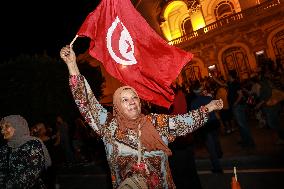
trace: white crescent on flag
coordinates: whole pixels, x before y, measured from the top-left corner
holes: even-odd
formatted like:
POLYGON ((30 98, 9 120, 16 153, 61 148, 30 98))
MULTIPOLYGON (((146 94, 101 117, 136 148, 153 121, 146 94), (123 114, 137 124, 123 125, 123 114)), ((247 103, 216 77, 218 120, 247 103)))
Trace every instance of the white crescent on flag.
POLYGON ((116 18, 112 23, 107 32, 107 38, 106 36, 107 44, 107 48, 110 54, 114 61, 120 64, 125 65, 132 65, 137 63, 137 62, 134 55, 134 44, 130 34, 126 27, 123 24, 117 16, 116 18), (119 24, 121 24, 122 28, 123 28, 120 34, 118 45, 118 50, 113 48, 112 44, 113 36, 114 32, 118 25, 119 24))

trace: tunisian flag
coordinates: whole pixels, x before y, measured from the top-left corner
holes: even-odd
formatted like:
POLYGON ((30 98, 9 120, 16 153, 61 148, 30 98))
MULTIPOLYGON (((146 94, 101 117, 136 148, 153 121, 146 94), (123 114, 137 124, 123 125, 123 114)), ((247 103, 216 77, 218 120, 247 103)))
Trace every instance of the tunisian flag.
POLYGON ((169 108, 174 99, 174 93, 170 86, 173 80, 175 80, 183 67, 187 63, 192 59, 193 55, 176 47, 170 45, 156 33, 134 7, 130 0, 102 0, 95 10, 89 14, 78 31, 77 35, 89 37, 91 40, 89 50, 90 55, 102 62, 107 72, 125 84, 131 86, 136 89, 140 98, 155 104, 169 108))

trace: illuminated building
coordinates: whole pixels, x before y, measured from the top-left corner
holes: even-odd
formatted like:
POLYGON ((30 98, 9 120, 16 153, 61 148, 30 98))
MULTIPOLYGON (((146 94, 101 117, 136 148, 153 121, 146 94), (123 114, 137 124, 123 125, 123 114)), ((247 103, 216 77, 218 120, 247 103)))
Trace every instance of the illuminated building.
MULTIPOLYGON (((170 44, 191 52, 194 54, 193 60, 186 65, 182 72, 182 76, 183 82, 190 82, 190 81, 203 78, 212 74, 223 75, 226 79, 229 70, 236 70, 241 80, 250 78, 260 65, 262 59, 269 58, 275 61, 277 57, 280 58, 282 64, 284 64, 284 0, 183 0, 132 0, 133 4, 154 30, 170 44)), ((112 78, 108 81, 109 75, 106 74, 106 88, 108 97, 116 87, 109 85, 116 85, 112 78)))

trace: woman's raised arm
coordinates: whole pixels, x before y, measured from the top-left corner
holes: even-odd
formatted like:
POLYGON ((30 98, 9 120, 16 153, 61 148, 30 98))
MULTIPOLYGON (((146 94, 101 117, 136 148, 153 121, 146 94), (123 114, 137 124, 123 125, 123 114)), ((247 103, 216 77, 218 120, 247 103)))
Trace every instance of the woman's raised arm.
POLYGON ((78 108, 81 114, 89 125, 90 125, 95 132, 101 136, 103 132, 102 131, 103 125, 105 124, 108 114, 106 109, 98 102, 91 89, 86 79, 80 73, 76 61, 76 56, 72 48, 67 45, 61 49, 60 54, 61 57, 66 64, 68 68, 70 76, 69 79, 69 83, 73 97, 78 108))

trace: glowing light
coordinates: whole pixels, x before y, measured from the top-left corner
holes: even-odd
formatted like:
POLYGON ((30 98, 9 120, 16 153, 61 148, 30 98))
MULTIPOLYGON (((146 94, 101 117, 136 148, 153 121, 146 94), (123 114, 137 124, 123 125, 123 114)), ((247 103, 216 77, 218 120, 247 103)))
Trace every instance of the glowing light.
POLYGON ((201 28, 205 27, 205 25, 206 25, 202 14, 201 11, 198 11, 196 12, 191 15, 191 19, 193 30, 195 31, 201 28))
POLYGON ((264 50, 261 50, 254 53, 257 55, 259 55, 264 54, 264 50))
POLYGON ((208 67, 209 70, 213 70, 217 67, 214 65, 212 65, 208 67))

